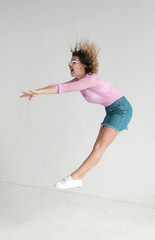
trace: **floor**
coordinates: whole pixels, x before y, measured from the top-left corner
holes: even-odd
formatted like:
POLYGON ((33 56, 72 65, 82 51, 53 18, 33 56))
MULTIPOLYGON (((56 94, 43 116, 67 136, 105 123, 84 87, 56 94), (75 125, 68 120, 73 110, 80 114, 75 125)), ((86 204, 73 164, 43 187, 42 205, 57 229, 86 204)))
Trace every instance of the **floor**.
POLYGON ((106 200, 102 198, 89 196, 71 192, 71 190, 67 192, 63 190, 54 190, 22 186, 5 183, 0 183, 0 240, 70 240, 150 240, 155 240, 155 208, 134 204, 121 202, 119 201, 106 200))

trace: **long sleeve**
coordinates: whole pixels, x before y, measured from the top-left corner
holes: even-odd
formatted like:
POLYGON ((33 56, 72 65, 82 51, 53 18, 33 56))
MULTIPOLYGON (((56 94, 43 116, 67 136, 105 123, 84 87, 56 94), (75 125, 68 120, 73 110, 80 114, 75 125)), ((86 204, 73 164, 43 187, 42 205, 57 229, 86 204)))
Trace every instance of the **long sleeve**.
POLYGON ((86 77, 79 80, 77 79, 73 79, 73 80, 68 82, 64 84, 63 83, 61 84, 56 84, 56 86, 58 90, 58 94, 70 92, 73 92, 78 91, 92 87, 96 85, 96 79, 94 78, 90 78, 86 77))
MULTIPOLYGON (((78 80, 79 79, 75 78, 71 80, 63 83, 61 84, 66 84, 72 82, 74 82, 78 80)), ((52 83, 48 86, 52 87, 55 86, 57 87, 57 89, 59 88, 55 85, 59 85, 58 84, 54 84, 52 83)))
POLYGON ((50 84, 49 87, 51 87, 55 86, 57 90, 57 93, 59 91, 58 86, 55 84, 50 84))

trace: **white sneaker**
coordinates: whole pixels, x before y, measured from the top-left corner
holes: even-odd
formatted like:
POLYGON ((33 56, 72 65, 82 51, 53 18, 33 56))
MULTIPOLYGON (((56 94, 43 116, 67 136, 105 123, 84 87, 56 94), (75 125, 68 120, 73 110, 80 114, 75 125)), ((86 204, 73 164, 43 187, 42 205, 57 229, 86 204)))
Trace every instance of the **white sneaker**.
POLYGON ((65 189, 78 187, 82 187, 83 185, 83 179, 76 179, 76 180, 71 177, 72 176, 68 175, 66 177, 61 180, 60 180, 54 184, 54 187, 60 189, 65 189))

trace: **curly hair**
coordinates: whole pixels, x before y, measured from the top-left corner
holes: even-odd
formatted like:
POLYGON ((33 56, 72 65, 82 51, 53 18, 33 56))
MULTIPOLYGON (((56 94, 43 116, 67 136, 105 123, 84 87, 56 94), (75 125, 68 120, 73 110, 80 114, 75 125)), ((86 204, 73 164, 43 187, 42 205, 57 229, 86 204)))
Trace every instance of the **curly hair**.
POLYGON ((85 69, 86 73, 92 74, 95 73, 95 75, 98 71, 99 63, 97 57, 100 49, 99 48, 97 49, 95 44, 94 42, 90 42, 87 38, 86 40, 77 40, 74 48, 70 47, 70 51, 72 52, 72 56, 78 56, 80 60, 80 62, 86 65, 85 69))

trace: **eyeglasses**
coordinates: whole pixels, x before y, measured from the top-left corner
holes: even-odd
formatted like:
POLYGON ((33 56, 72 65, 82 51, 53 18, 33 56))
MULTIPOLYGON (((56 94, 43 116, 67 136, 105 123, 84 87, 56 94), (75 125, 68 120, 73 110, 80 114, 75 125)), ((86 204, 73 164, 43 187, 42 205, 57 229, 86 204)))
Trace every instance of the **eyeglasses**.
POLYGON ((80 62, 75 60, 71 60, 69 63, 71 66, 75 63, 82 63, 80 62))

